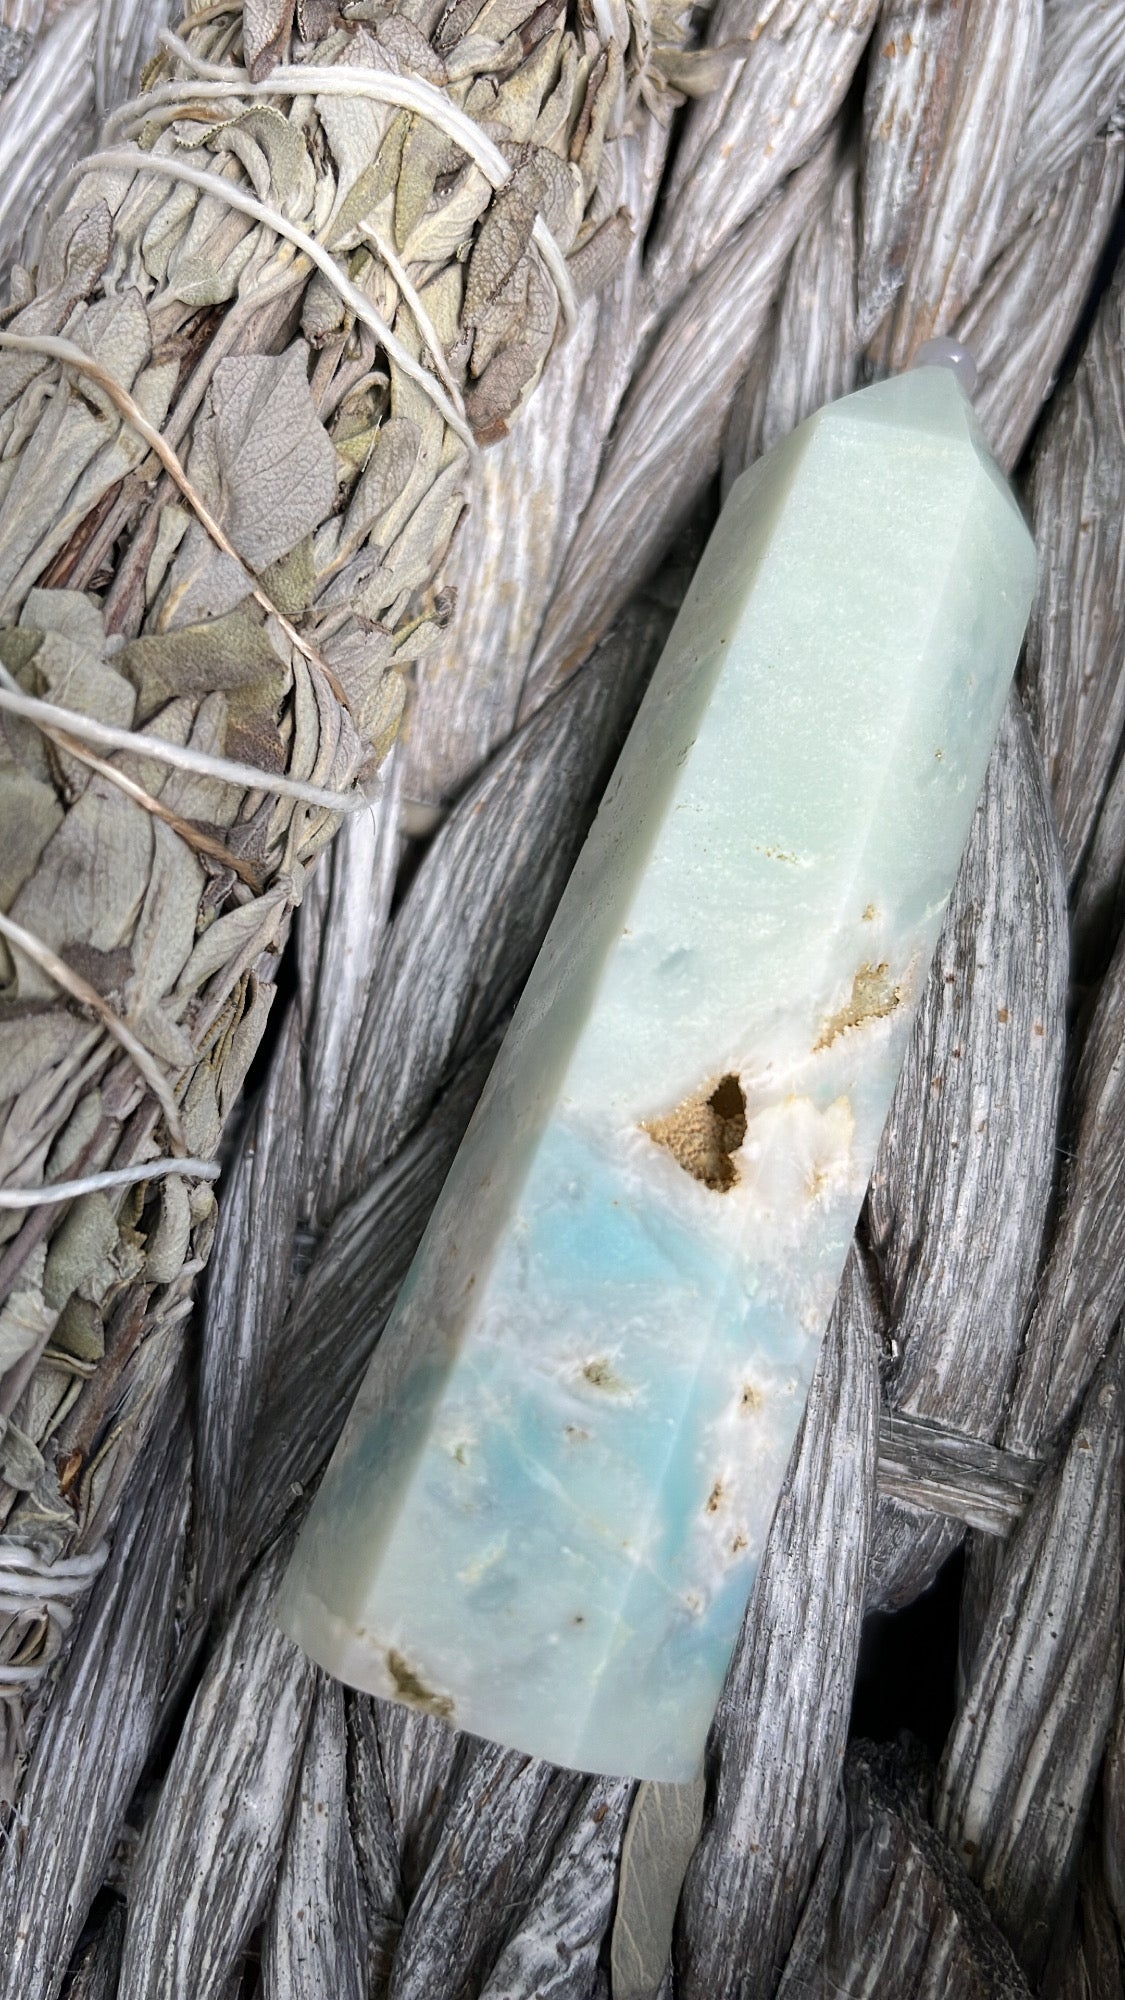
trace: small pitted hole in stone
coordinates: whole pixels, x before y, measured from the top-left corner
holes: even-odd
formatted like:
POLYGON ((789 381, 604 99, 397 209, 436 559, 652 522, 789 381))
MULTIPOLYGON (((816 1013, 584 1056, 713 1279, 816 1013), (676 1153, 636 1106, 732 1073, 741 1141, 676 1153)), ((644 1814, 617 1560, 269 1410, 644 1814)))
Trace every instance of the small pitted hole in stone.
POLYGON ((626 1386, 622 1379, 616 1374, 608 1360, 602 1357, 598 1357, 587 1362, 582 1369, 583 1378, 592 1386, 611 1394, 622 1392, 626 1386))
POLYGON ((893 1014, 903 1003, 907 995, 906 986, 891 979, 887 961, 876 964, 866 962, 859 967, 854 976, 851 993, 843 1006, 825 1020, 819 1037, 813 1046, 813 1054, 831 1046, 840 1036, 893 1014))
POLYGON ((729 1072, 715 1085, 687 1099, 669 1115, 642 1122, 642 1128, 658 1144, 664 1146, 683 1169, 715 1192, 727 1192, 739 1178, 733 1157, 745 1138, 747 1124, 745 1092, 737 1075, 729 1072))
POLYGON ((721 1504, 724 1493, 723 1481, 719 1478, 713 1486, 706 1502, 706 1511, 710 1514, 716 1513, 721 1504))
POLYGON ((745 1384, 742 1390, 740 1400, 740 1407, 743 1413, 750 1415, 760 1413, 764 1405, 764 1397, 762 1391, 753 1384, 745 1384))

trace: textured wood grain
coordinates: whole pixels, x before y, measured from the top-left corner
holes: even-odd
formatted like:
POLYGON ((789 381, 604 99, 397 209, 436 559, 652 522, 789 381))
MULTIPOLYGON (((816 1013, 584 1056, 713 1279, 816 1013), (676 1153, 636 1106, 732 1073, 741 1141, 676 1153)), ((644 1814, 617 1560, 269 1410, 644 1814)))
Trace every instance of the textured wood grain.
POLYGON ((368 2000, 368 1942, 361 1904, 358 1868, 347 1810, 345 1705, 342 1687, 321 1676, 316 1689, 297 1788, 261 1947, 262 2000, 368 2000))
POLYGON ((390 1986, 391 2000, 427 2000, 437 1991, 452 2000, 466 2000, 480 1992, 509 1934, 526 1915, 547 1871, 550 1858, 586 1785, 581 1776, 482 1742, 469 1750, 458 1782, 447 1802, 432 1858, 405 1919, 390 1986))
MULTIPOLYGON (((1056 1170, 1056 1131, 1066 1043, 1067 951, 1065 890, 1058 845, 1038 755, 1017 702, 1012 701, 996 745, 877 1159, 867 1208, 870 1241, 878 1262, 891 1358, 885 1373, 890 1407, 990 1442, 998 1435, 1014 1373, 1056 1170)), ((874 1601, 889 1607, 909 1600, 930 1580, 957 1540, 957 1530, 916 1511, 899 1496, 879 1504, 870 1588, 874 1601)))
POLYGON ((877 9, 877 0, 748 0, 726 0, 717 10, 714 32, 716 42, 750 42, 745 62, 734 64, 722 84, 690 109, 665 196, 665 212, 655 233, 648 264, 649 280, 659 300, 675 299, 749 217, 759 212, 773 191, 811 156, 834 118, 860 61, 877 9), (748 136, 753 147, 736 177, 729 172, 730 151, 748 136))
POLYGON ((474 1741, 439 1721, 406 1708, 358 1696, 353 1698, 356 1709, 367 1707, 378 1746, 378 1756, 398 1860, 397 1864, 403 1897, 411 1902, 428 1872, 441 1836, 446 1803, 458 1790, 477 1747, 474 1741))
POLYGON ((1060 1933, 1046 1971, 1042 1990, 1049 2000, 1107 2000, 1121 2000, 1125 1992, 1125 1952, 1120 1925, 1108 1894, 1096 1838, 1088 1837, 1080 1862, 1074 1911, 1069 1931, 1060 1933))
POLYGON ((296 1015, 287 1022, 279 1055, 228 1178, 217 1241, 223 1252, 207 1290, 200 1342, 197 1456, 196 1460, 198 1589, 205 1602, 219 1597, 229 1582, 228 1546, 231 1510, 237 1490, 245 1437, 252 1430, 264 1384, 258 1349, 263 1325, 273 1325, 285 1307, 289 1286, 288 1260, 284 1253, 294 1234, 301 1183, 302 1080, 296 1015))
POLYGON ((316 1670, 273 1623, 270 1607, 288 1548, 282 1544, 253 1576, 212 1653, 154 1805, 134 1861, 120 1987, 133 2000, 183 2000, 184 1994, 222 1994, 256 1925, 263 1916, 279 1866, 315 1690, 316 1670))
POLYGON ((677 1992, 686 2000, 746 2000, 772 1992, 791 1943, 832 1814, 846 1738, 860 1629, 876 1444, 875 1338, 861 1266, 853 1256, 839 1296, 741 1636, 718 1712, 709 1751, 709 1794, 701 1841, 687 1873, 676 1940, 677 1992), (787 1773, 782 1797, 776 1784, 779 1767, 787 1773))
POLYGON ((859 270, 859 325, 883 366, 903 367, 922 341, 949 331, 975 291, 993 253, 1037 71, 1042 28, 1042 0, 888 0, 879 14, 864 98, 862 247, 859 270))
POLYGON ((176 1601, 182 1580, 189 1486, 185 1384, 177 1377, 145 1464, 139 1469, 125 1518, 84 1620, 81 1640, 67 1663, 28 1769, 19 1816, 0 1857, 0 1932, 7 1941, 0 1965, 0 1992, 6 2000, 54 2000, 110 1862, 132 1796, 147 1760, 175 1644, 176 1601))
POLYGON ((873 1175, 868 1212, 897 1357, 890 1383, 894 1408, 988 1437, 998 1425, 1012 1378, 1055 1171, 1055 1143, 1065 1049, 1067 977, 1066 907, 1057 840, 1038 757, 1018 704, 1011 702, 994 750, 873 1175))
POLYGON ((523 710, 540 702, 547 690, 579 666, 662 555, 717 470, 730 401, 766 323, 771 301, 789 252, 800 231, 825 200, 834 179, 835 144, 830 141, 723 249, 685 302, 664 326, 627 395, 600 476, 570 549, 529 670, 523 710))
POLYGON ((367 1986, 372 1996, 385 1993, 401 1928, 404 1903, 402 1860, 383 1765, 378 1721, 385 1705, 346 1690, 344 1696, 347 1737, 347 1806, 362 1905, 362 1920, 367 1940, 367 1986))
POLYGON ((168 0, 104 0, 98 9, 93 48, 93 77, 95 110, 99 119, 103 119, 137 89, 142 69, 156 45, 161 30, 172 23, 176 15, 168 0))
POLYGON ((769 324, 731 408, 723 446, 722 475, 723 497, 740 472, 822 405, 856 386, 860 354, 855 307, 855 279, 858 177, 856 160, 850 154, 842 160, 830 198, 805 226, 796 240, 769 324))
POLYGON ((925 1773, 912 1768, 908 1758, 860 1744, 850 1752, 845 1773, 842 1839, 833 1857, 835 1878, 817 1886, 781 1984, 777 2000, 872 2000, 891 1993, 898 2000, 1028 2000, 1031 1992, 1004 1940, 991 1921, 985 1903, 927 1821, 925 1773))
POLYGON ((972 351, 980 373, 974 406, 1000 462, 1010 471, 1017 465, 1040 418, 1077 325, 1120 205, 1125 159, 1125 144, 1118 132, 1097 133, 1064 167, 1059 180, 1043 192, 1032 208, 1020 205, 1024 218, 986 272, 972 298, 951 329, 972 351))
POLYGON ((1125 1301, 1125 935, 1100 990, 1085 1039, 1073 1091, 1072 1124, 1060 1212, 1041 1279, 1004 1438, 1012 1448, 1033 1451, 1059 1431, 1077 1405, 1107 1345, 1125 1301))
POLYGON ((982 1889, 1001 1928, 1034 1981, 1041 1973, 1074 1865, 1110 1722, 1122 1661, 1122 1353, 1120 1342, 1090 1386, 1072 1437, 1056 1472, 1043 1483, 999 1564, 987 1628, 980 1638, 939 1771, 934 1823, 982 1889))
POLYGON ((887 1414, 880 1419, 878 1445, 878 1485, 881 1500, 888 1495, 923 1513, 937 1514, 992 1535, 1007 1536, 1021 1519, 1040 1479, 1041 1461, 981 1443, 966 1434, 887 1414))
POLYGON ((1073 946, 1076 971, 1083 979, 1096 981, 1102 975, 1114 940, 1120 935, 1125 921, 1125 759, 1117 764, 1117 768, 1098 815, 1077 886, 1072 915, 1073 946))
POLYGON ((1016 161, 1015 176, 1023 206, 1034 204, 1039 189, 1055 180, 1098 132, 1110 124, 1125 87, 1125 7, 1120 0, 1044 0, 1043 33, 1037 76, 1016 161))
POLYGON ((92 135, 94 100, 92 65, 94 29, 98 11, 97 0, 81 0, 77 8, 63 12, 19 71, 18 83, 0 96, 0 277, 23 248, 24 235, 32 230, 46 195, 61 168, 80 155, 92 135))
POLYGON ((1101 1866, 1107 1893, 1119 1926, 1125 1933, 1125 1676, 1117 1686, 1103 1769, 1101 1845, 1101 1866))
POLYGON ((633 1785, 628 1781, 596 1777, 584 1785, 557 1840, 547 1868, 530 1903, 504 1945, 498 1961, 481 1990, 481 2000, 525 2000, 534 1993, 536 2000, 588 2000, 597 1976, 598 1961, 613 1908, 620 1851, 633 1785))
POLYGON ((321 1180, 321 1167, 342 1112, 343 1096, 362 1025, 368 987, 385 938, 400 854, 401 750, 397 745, 382 773, 383 782, 371 812, 355 816, 345 826, 311 880, 297 929, 303 1130, 302 1145, 303 1184, 300 1201, 302 1218, 315 1227, 332 1219, 321 1180))
POLYGON ((1125 722, 1125 554, 1119 529, 1125 500, 1125 280, 1120 270, 1102 301, 1073 378, 1058 393, 1035 455, 1029 486, 1030 514, 1040 556, 1040 583, 1028 638, 1024 685, 1052 791, 1069 877, 1077 871, 1115 764, 1125 722))

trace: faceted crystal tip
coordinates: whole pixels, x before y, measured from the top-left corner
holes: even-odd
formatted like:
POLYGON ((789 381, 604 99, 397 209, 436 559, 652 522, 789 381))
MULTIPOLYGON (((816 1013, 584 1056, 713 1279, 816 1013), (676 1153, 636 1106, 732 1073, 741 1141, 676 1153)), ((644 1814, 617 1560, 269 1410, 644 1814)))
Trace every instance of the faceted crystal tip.
POLYGON ((927 341, 918 349, 910 366, 914 369, 931 366, 945 367, 954 375, 967 397, 971 398, 975 391, 978 379, 977 363, 971 351, 965 344, 950 336, 940 336, 927 341))

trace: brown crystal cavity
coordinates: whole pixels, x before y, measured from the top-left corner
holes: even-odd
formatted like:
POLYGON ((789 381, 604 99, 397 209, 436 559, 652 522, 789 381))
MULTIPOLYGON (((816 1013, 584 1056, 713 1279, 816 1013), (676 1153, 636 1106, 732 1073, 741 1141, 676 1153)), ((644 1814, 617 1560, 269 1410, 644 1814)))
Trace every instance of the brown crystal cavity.
POLYGON ((657 1143, 667 1148, 682 1168, 714 1191, 725 1192, 735 1184, 738 1176, 733 1156, 745 1138, 747 1124, 745 1095, 737 1074, 727 1073, 713 1086, 691 1096, 667 1116, 644 1121, 642 1127, 657 1143))

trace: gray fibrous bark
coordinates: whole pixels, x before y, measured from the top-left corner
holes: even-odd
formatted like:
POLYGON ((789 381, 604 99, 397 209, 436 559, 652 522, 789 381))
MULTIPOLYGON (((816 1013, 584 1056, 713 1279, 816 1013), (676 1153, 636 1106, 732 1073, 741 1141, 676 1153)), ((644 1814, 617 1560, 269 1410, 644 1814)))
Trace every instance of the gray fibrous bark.
MULTIPOLYGON (((229 1144, 211 1270, 185 1372, 183 1326, 106 1317, 76 1271, 115 1252, 104 1215, 49 1249, 66 1348, 25 1285, 4 1328, 50 1339, 4 1441, 42 1440, 44 1465, 114 1466, 99 1519, 116 1523, 100 1578, 58 1572, 49 1644, 63 1653, 38 1684, 15 1831, 0 1863, 12 1995, 73 1994, 285 1993, 642 2000, 642 1995, 1055 1994, 1121 1991, 1125 1774, 1120 1534, 1121 919, 1125 906, 1120 520, 1125 394, 1118 277, 1086 313, 1122 200, 1125 7, 1117 0, 884 0, 884 5, 723 0, 693 72, 658 25, 661 80, 701 91, 674 132, 655 115, 644 16, 633 16, 631 130, 606 141, 606 182, 584 211, 600 286, 506 439, 456 478, 470 505, 440 575, 400 616, 409 708, 371 813, 350 818, 307 876, 288 996, 256 1098, 229 1144), (401 1280, 724 484, 821 402, 904 360, 934 331, 968 339, 981 364, 977 409, 1004 465, 1017 470, 1037 534, 1043 583, 1023 674, 993 757, 846 1280, 712 1741, 703 1795, 585 1781, 459 1736, 432 1718, 331 1689, 271 1632, 267 1605, 291 1516, 316 1478, 401 1280), (953 1723, 936 1771, 921 1751, 848 1745, 848 1713, 864 1605, 907 1602, 967 1540, 961 1671, 953 1723), (94 1417, 57 1418, 60 1353, 94 1417)), ((69 552, 74 619, 128 604, 174 638, 170 576, 196 623, 233 616, 277 636, 264 605, 191 598, 220 558, 160 539, 129 567, 120 514, 106 513, 69 552)), ((362 373, 334 404, 330 368, 377 359, 342 323, 314 278, 317 421, 356 468, 396 414, 362 373)), ((284 169, 283 142, 255 99, 247 117, 185 134, 242 185, 284 169)), ((402 142, 385 243, 398 255, 398 189, 417 229, 440 215, 451 172, 414 129, 402 142)), ((185 1239, 182 1203, 116 1198, 135 1250, 167 1272, 185 1239)), ((175 236, 185 189, 146 215, 139 239, 168 251, 153 298, 195 246, 175 236)), ((315 648, 342 682, 361 652, 337 591, 315 648)), ((65 744, 29 771, 73 811, 86 772, 65 744)), ((94 664, 149 700, 126 622, 94 664)), ((128 0, 99 11, 99 46, 132 47, 128 0)), ((233 416, 209 388, 192 419, 228 439, 233 416)), ((97 1024, 64 1009, 81 1065, 95 1061, 97 1024)), ((266 343, 283 356, 294 344, 280 292, 266 343)), ((352 33, 386 38, 385 15, 352 7, 352 33)), ((180 818, 231 846, 231 828, 190 806, 180 818)), ((226 220, 227 275, 255 231, 226 220)), ((140 459, 110 505, 142 508, 140 459)), ((245 992, 275 969, 261 947, 244 961, 245 992)), ((555 213, 550 166, 523 214, 555 213)), ((145 1277, 115 1266, 104 1282, 118 1301, 145 1277)), ((81 422, 114 422, 87 383, 81 422)), ((462 37, 480 35, 471 3, 448 15, 462 37)), ((220 43, 231 15, 191 31, 220 43)), ((91 624, 40 641, 74 647, 91 624)))

